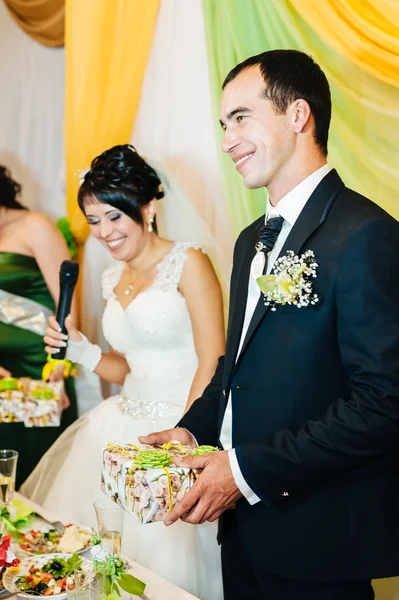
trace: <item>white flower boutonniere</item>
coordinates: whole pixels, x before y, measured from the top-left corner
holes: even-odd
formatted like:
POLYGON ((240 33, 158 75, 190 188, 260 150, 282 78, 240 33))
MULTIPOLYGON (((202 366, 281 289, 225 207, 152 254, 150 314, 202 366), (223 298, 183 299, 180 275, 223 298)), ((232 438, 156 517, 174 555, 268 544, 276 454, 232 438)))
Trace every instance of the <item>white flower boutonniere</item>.
POLYGON ((265 305, 270 306, 272 311, 275 311, 278 304, 283 305, 287 304, 297 306, 298 308, 316 304, 319 299, 317 294, 313 293, 313 288, 311 279, 317 277, 316 271, 318 266, 313 251, 309 250, 299 257, 292 251, 288 251, 286 255, 277 259, 273 268, 273 274, 260 276, 257 280, 259 286, 264 295, 265 305))

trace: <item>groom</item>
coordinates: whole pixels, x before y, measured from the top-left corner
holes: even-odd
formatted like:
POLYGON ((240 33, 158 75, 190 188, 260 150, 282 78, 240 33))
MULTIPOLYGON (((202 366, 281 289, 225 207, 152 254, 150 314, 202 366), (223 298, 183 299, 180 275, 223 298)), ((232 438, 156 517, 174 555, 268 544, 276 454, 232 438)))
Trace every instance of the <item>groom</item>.
POLYGON ((263 599, 272 600, 367 600, 374 597, 370 579, 399 575, 399 226, 393 218, 368 199, 345 187, 337 172, 326 163, 331 107, 330 91, 325 75, 309 56, 292 50, 275 50, 249 58, 231 71, 224 82, 221 106, 221 124, 224 131, 223 150, 230 155, 247 188, 267 187, 267 224, 264 216, 242 231, 235 246, 226 352, 209 386, 181 420, 177 429, 151 434, 140 441, 161 444, 171 439, 223 446, 224 451, 186 459, 180 463, 204 469, 194 486, 168 516, 167 526, 180 518, 189 523, 220 520, 225 600, 263 599), (277 257, 288 257, 288 267, 294 259, 288 251, 299 257, 307 251, 314 253, 315 277, 298 274, 297 284, 291 290, 294 303, 285 303, 287 288, 267 306, 256 279, 278 267, 277 257), (307 278, 309 295, 298 306, 299 288, 307 278))

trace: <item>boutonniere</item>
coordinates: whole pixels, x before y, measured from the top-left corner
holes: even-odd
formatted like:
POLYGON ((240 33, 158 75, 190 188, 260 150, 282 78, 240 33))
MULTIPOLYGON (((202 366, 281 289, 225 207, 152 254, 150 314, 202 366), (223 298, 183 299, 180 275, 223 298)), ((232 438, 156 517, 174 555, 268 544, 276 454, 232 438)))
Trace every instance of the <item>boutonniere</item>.
POLYGON ((312 279, 317 277, 316 269, 319 265, 315 260, 315 256, 312 250, 309 250, 300 256, 295 255, 293 251, 288 251, 286 255, 277 259, 274 265, 272 274, 259 277, 256 281, 264 295, 265 306, 270 306, 272 311, 275 311, 277 305, 294 305, 298 307, 305 307, 310 304, 315 305, 319 299, 317 294, 313 293, 313 286, 312 279))

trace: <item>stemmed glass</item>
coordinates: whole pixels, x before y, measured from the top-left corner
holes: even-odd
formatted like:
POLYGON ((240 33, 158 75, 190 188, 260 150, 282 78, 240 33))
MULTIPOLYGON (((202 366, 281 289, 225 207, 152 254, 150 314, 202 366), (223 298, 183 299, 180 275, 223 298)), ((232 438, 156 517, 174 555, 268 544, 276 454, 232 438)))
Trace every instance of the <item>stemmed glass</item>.
POLYGON ((106 496, 97 499, 94 503, 98 526, 99 534, 103 544, 107 547, 110 553, 120 557, 122 538, 124 513, 123 509, 106 496))
POLYGON ((0 506, 6 506, 12 503, 15 488, 16 472, 18 457, 18 452, 10 449, 2 449, 0 452, 0 506))

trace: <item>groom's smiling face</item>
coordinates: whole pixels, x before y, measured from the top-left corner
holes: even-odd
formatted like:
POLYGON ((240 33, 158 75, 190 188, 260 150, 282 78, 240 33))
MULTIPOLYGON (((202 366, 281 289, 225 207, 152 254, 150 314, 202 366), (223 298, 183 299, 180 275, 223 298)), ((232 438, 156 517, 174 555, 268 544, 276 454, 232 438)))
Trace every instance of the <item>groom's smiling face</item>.
POLYGON ((224 136, 222 144, 223 151, 229 154, 236 165, 237 171, 243 176, 245 187, 254 188, 267 187, 278 178, 284 177, 295 151, 296 136, 292 126, 293 121, 291 107, 288 108, 285 114, 277 114, 271 102, 263 96, 266 85, 258 66, 254 66, 244 70, 224 88, 221 104, 221 125, 224 130, 224 136))

